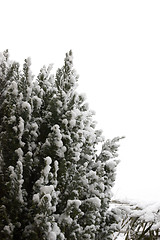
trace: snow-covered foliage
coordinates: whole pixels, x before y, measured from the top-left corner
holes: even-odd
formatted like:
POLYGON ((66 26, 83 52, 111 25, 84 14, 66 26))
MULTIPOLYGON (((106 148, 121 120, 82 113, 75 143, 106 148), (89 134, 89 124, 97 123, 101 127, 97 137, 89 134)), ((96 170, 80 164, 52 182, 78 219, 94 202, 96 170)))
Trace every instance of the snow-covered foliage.
POLYGON ((116 240, 123 239, 128 240, 137 239, 141 239, 156 240, 160 239, 160 203, 143 202, 143 203, 132 201, 113 201, 114 207, 116 206, 118 211, 120 211, 119 216, 121 215, 121 220, 118 225, 119 230, 118 232, 114 234, 114 239, 118 239, 116 240), (121 239, 120 236, 124 236, 121 239))
POLYGON ((0 57, 0 164, 0 239, 22 239, 37 240, 41 239, 58 240, 101 240, 112 239, 111 234, 116 228, 116 211, 108 209, 112 195, 111 190, 114 183, 116 167, 118 163, 117 156, 118 147, 117 142, 120 138, 105 141, 101 131, 95 129, 95 123, 92 118, 93 112, 89 110, 83 95, 76 92, 78 76, 73 67, 71 50, 66 56, 64 66, 60 69, 58 69, 55 78, 50 72, 52 66, 42 68, 36 79, 33 76, 30 69, 31 62, 29 58, 25 60, 22 71, 17 62, 10 61, 8 57, 8 53, 6 50, 0 57), (102 149, 99 155, 97 152, 97 147, 101 143, 102 149))

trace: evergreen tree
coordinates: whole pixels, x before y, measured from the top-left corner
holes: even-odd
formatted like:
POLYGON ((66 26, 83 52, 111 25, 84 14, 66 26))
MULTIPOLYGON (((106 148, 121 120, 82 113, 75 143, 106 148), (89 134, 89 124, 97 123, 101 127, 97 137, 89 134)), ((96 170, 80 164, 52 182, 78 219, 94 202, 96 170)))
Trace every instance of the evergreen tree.
POLYGON ((31 72, 31 63, 29 58, 25 60, 22 71, 17 62, 10 61, 7 50, 0 57, 0 173, 0 239, 5 240, 10 239, 47 240, 99 240, 112 239, 111 235, 115 228, 116 218, 115 212, 109 209, 109 204, 112 196, 111 189, 115 180, 115 175, 116 167, 118 162, 117 155, 118 146, 117 142, 120 138, 105 141, 101 131, 95 129, 95 123, 93 119, 93 112, 89 110, 83 95, 76 92, 78 76, 73 67, 71 51, 66 55, 63 68, 58 69, 55 78, 51 73, 51 66, 42 68, 37 78, 34 78, 31 72), (99 155, 97 152, 97 146, 102 145, 102 149, 99 155))

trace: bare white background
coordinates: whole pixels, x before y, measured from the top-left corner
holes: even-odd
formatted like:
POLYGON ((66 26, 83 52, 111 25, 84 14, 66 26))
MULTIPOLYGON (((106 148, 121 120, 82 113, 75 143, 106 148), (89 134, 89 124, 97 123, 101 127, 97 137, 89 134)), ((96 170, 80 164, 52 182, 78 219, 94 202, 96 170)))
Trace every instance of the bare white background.
POLYGON ((9 48, 11 58, 18 61, 23 62, 24 58, 31 56, 32 60, 32 68, 34 73, 38 73, 38 71, 44 64, 55 63, 54 68, 56 69, 62 66, 65 53, 72 49, 74 56, 74 65, 77 71, 80 75, 79 86, 80 91, 87 93, 87 98, 91 108, 96 111, 96 118, 99 127, 103 129, 105 137, 109 138, 126 135, 126 139, 121 141, 120 154, 121 163, 118 166, 116 184, 114 190, 117 197, 126 198, 133 198, 147 200, 153 199, 156 200, 160 199, 160 177, 159 173, 160 165, 160 90, 159 86, 160 78, 160 1, 156 0, 133 0, 111 0, 13 0, 0 1, 0 52, 9 48))

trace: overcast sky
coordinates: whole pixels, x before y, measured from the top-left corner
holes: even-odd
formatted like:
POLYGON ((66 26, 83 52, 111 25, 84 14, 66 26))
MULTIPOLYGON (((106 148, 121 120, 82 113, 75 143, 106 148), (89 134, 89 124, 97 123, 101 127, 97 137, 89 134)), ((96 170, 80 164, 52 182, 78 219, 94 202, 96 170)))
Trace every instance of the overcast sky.
POLYGON ((9 48, 11 59, 23 62, 24 58, 31 56, 33 73, 37 73, 41 66, 53 63, 55 69, 62 66, 65 55, 72 48, 74 56, 74 66, 80 76, 79 83, 79 91, 86 93, 90 108, 96 111, 96 118, 99 128, 103 129, 105 137, 109 138, 126 135, 126 139, 121 141, 120 153, 119 157, 121 161, 118 168, 116 183, 114 191, 118 197, 125 198, 131 198, 147 200, 153 199, 155 200, 160 199, 160 152, 160 106, 160 90, 159 86, 160 78, 160 1, 152 0, 133 0, 135 1, 127 0, 62 0, 6 0, 0 2, 0 52, 9 48))

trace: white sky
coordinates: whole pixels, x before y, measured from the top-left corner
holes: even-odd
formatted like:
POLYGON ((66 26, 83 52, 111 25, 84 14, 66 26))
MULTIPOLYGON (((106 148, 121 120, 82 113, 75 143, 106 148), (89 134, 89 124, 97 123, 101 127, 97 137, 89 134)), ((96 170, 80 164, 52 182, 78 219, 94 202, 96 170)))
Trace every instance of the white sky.
POLYGON ((126 139, 121 141, 120 154, 121 162, 118 167, 115 191, 118 197, 125 198, 133 198, 146 200, 155 199, 160 199, 160 178, 159 174, 160 164, 159 142, 160 134, 160 116, 159 112, 160 98, 159 90, 160 74, 160 1, 156 0, 133 0, 135 1, 127 0, 55 0, 6 0, 0 2, 0 52, 8 48, 12 59, 23 63, 24 58, 31 56, 33 73, 37 73, 41 66, 54 62, 55 69, 62 66, 65 55, 72 48, 74 56, 74 66, 80 76, 79 85, 80 91, 86 93, 90 108, 96 111, 96 119, 100 128, 104 130, 104 135, 108 138, 125 135, 126 139))

